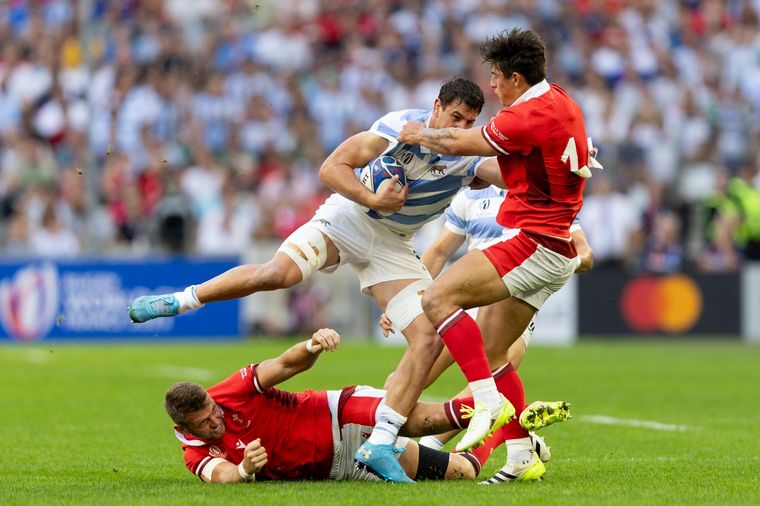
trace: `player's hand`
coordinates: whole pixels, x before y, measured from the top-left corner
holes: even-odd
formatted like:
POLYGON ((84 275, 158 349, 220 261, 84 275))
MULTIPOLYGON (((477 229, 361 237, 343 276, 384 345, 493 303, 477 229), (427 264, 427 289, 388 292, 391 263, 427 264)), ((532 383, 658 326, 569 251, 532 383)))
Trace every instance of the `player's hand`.
POLYGON ((390 184, 385 184, 375 193, 370 205, 368 207, 377 211, 394 213, 402 208, 407 198, 408 192, 408 184, 405 184, 401 190, 398 190, 399 184, 399 176, 395 175, 389 180, 390 184))
POLYGON ((250 474, 257 473, 266 465, 268 458, 266 450, 260 443, 260 439, 258 438, 248 443, 244 451, 243 461, 242 463, 245 470, 250 474))
POLYGON ((403 126, 401 131, 397 137, 398 140, 403 143, 415 145, 420 144, 422 131, 423 131, 424 127, 423 123, 410 121, 407 121, 403 126))
POLYGON ((388 317, 386 313, 382 313, 379 320, 379 325, 383 332, 384 337, 388 338, 390 334, 395 334, 391 321, 388 317))
POLYGON ((312 335, 312 349, 316 351, 336 351, 340 343, 340 336, 334 329, 320 329, 312 335))
POLYGON ((470 189, 475 190, 485 189, 491 185, 487 182, 483 180, 476 176, 469 185, 468 185, 470 189))

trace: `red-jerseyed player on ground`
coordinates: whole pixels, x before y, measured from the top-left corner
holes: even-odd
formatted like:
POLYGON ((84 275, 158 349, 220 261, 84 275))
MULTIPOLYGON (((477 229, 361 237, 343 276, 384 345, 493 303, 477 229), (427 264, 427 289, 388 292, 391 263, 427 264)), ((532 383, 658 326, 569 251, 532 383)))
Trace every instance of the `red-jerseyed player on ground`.
MULTIPOLYGON (((323 350, 335 350, 341 338, 333 329, 320 329, 308 340, 292 347, 277 358, 244 367, 208 390, 197 384, 186 382, 176 383, 166 392, 165 409, 174 422, 175 433, 182 443, 185 463, 188 469, 206 482, 225 483, 259 480, 379 480, 374 475, 354 465, 354 453, 371 432, 378 413, 385 401, 385 391, 364 386, 348 387, 341 390, 294 393, 278 390, 274 386, 311 367, 323 350)), ((466 454, 451 454, 419 446, 415 441, 402 437, 397 441, 394 452, 407 475, 417 479, 474 479, 490 455, 489 444, 466 454)), ((441 432, 457 426, 466 426, 473 403, 472 398, 453 400, 443 404, 417 403, 401 430, 403 435, 416 436, 441 432)), ((496 383, 501 386, 501 375, 497 375, 496 383)))
MULTIPOLYGON (((481 47, 482 56, 491 66, 491 86, 504 108, 481 130, 446 129, 434 130, 412 122, 407 123, 398 138, 403 142, 422 145, 436 152, 451 155, 496 155, 508 193, 500 209, 497 221, 511 230, 504 240, 484 250, 471 250, 436 279, 423 296, 423 308, 466 377, 476 402, 476 409, 467 431, 457 446, 458 451, 483 443, 502 404, 491 374, 478 327, 464 309, 488 305, 508 298, 513 318, 509 323, 516 330, 506 335, 518 336, 549 296, 563 286, 578 266, 579 259, 569 233, 570 226, 581 207, 585 178, 590 175, 590 151, 581 110, 562 88, 546 81, 545 47, 535 32, 515 29, 489 38, 481 47)), ((529 435, 513 421, 501 431, 511 431, 510 437, 529 435)), ((517 413, 524 408, 518 400, 517 413)), ((515 373, 515 385, 522 389, 515 373)))

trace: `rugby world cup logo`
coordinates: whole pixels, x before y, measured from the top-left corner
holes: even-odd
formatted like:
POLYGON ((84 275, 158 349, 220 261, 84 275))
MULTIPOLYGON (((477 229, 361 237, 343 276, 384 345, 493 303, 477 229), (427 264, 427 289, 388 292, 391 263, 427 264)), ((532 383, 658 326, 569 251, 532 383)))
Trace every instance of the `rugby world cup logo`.
POLYGON ((38 265, 32 265, 24 267, 18 271, 12 279, 7 278, 0 280, 0 322, 7 333, 18 340, 29 341, 40 339, 50 331, 54 323, 59 304, 58 272, 55 266, 49 263, 38 265))

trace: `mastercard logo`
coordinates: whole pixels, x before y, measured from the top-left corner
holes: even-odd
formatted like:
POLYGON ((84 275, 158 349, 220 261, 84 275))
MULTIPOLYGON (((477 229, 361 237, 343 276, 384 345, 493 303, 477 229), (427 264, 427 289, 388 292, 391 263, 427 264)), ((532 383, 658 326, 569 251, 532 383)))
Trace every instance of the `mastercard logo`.
POLYGON ((688 276, 678 274, 660 277, 648 276, 636 278, 627 283, 623 290, 621 300, 621 311, 626 324, 636 332, 647 333, 662 331, 668 333, 680 333, 688 331, 696 324, 702 314, 703 298, 699 286, 688 276))

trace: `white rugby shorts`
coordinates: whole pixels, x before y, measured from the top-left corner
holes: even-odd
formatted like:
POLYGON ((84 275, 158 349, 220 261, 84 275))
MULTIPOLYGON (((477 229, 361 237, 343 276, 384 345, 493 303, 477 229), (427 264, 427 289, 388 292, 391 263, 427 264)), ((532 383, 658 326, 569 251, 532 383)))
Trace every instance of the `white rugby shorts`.
POLYGON ((372 286, 382 282, 405 279, 431 279, 430 274, 415 253, 412 242, 412 234, 400 234, 391 230, 379 221, 368 216, 353 202, 338 194, 334 194, 327 199, 317 211, 311 221, 303 225, 317 228, 333 241, 340 254, 340 264, 350 264, 356 272, 363 291, 372 286))

